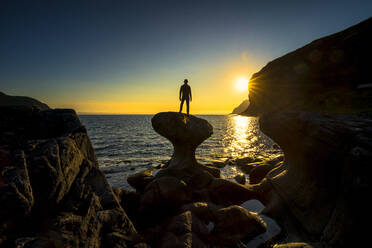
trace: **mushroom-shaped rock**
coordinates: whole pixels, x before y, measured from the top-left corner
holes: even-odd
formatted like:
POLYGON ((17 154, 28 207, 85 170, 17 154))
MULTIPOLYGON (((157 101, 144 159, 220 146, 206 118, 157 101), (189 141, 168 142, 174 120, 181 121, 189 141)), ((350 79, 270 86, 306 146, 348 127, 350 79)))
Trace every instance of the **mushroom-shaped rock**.
POLYGON ((171 112, 162 112, 155 115, 152 119, 152 125, 155 131, 169 140, 173 145, 174 151, 168 167, 186 167, 193 166, 197 164, 195 157, 195 151, 198 145, 199 145, 213 134, 213 127, 205 120, 191 115, 189 116, 181 113, 171 112))

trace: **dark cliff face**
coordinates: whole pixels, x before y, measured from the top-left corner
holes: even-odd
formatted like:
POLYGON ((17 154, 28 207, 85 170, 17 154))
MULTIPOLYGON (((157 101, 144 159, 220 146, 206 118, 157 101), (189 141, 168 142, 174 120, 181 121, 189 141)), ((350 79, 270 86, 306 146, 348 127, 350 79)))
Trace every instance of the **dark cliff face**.
POLYGON ((287 241, 301 240, 318 243, 318 247, 360 247, 369 242, 368 229, 362 224, 368 212, 369 205, 365 203, 371 192, 371 169, 370 165, 372 157, 372 120, 355 115, 327 115, 305 112, 279 112, 268 115, 263 115, 260 119, 261 130, 280 145, 285 155, 285 161, 284 170, 270 172, 261 186, 265 185, 269 189, 263 196, 268 198, 266 203, 268 215, 274 217, 282 223, 288 234, 287 241))
POLYGON ((314 41, 307 45, 270 62, 258 72, 253 75, 249 85, 249 93, 250 105, 244 114, 249 115, 256 115, 281 110, 301 110, 332 113, 343 113, 370 112, 372 108, 372 85, 367 85, 372 83, 370 70, 372 36, 372 17, 362 22, 345 30, 314 41))
POLYGON ((136 230, 124 211, 111 187, 98 167, 97 159, 86 130, 73 110, 60 109, 56 110, 41 110, 32 106, 0 107, 0 247, 126 247, 133 243, 127 239, 136 234, 136 230))
POLYGON ((365 204, 366 198, 371 193, 370 170, 372 135, 370 114, 372 110, 372 83, 370 72, 372 52, 372 18, 338 33, 314 41, 307 45, 281 57, 269 63, 252 77, 249 86, 250 107, 242 114, 260 116, 260 129, 277 143, 283 150, 285 158, 281 169, 271 170, 257 188, 266 206, 265 212, 281 223, 288 235, 283 242, 303 241, 313 243, 315 247, 351 247, 362 246, 369 242, 366 229, 361 224, 368 210, 365 204), (367 113, 363 118, 361 113, 367 113))
POLYGON ((23 96, 13 96, 7 95, 2 92, 0 92, 0 106, 26 106, 39 108, 41 110, 45 110, 50 109, 49 106, 35 99, 29 97, 23 96))

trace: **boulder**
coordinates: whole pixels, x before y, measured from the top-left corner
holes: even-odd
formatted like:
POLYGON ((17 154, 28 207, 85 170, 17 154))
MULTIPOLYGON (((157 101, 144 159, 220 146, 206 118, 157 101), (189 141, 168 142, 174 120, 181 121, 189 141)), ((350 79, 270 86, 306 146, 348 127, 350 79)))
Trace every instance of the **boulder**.
POLYGON ((217 213, 217 220, 214 227, 213 234, 217 236, 220 244, 228 245, 232 245, 241 240, 247 241, 256 236, 266 231, 266 223, 259 217, 257 213, 250 212, 247 210, 239 206, 234 205, 229 207, 219 209, 217 213))
POLYGON ((208 247, 203 242, 198 236, 198 234, 205 235, 207 231, 205 226, 203 231, 203 224, 189 211, 187 211, 173 217, 166 223, 164 229, 163 227, 164 232, 157 247, 202 247, 208 247))
POLYGON ((192 215, 190 211, 187 211, 170 219, 165 229, 165 230, 173 233, 179 235, 188 233, 192 231, 192 215))
MULTIPOLYGON (((35 107, 23 106, 15 107, 0 107, 0 198, 2 203, 0 207, 0 246, 11 247, 77 247, 81 246, 98 247, 107 246, 105 237, 110 233, 117 232, 127 237, 137 236, 136 230, 124 211, 112 189, 98 166, 97 159, 86 130, 73 110, 41 110, 35 107)), ((130 238, 125 240, 121 240, 119 244, 135 245, 136 240, 130 238)))
POLYGON ((261 160, 257 158, 249 157, 244 157, 242 158, 238 158, 233 161, 233 163, 237 164, 239 166, 243 166, 250 163, 256 162, 260 162, 261 160))
POLYGON ((249 175, 250 184, 256 184, 260 182, 269 172, 277 167, 282 166, 285 164, 282 162, 280 162, 276 164, 272 163, 264 163, 259 166, 254 167, 251 171, 249 175))
POLYGON ((240 164, 238 165, 241 170, 242 171, 246 174, 250 174, 251 172, 254 168, 262 166, 267 164, 267 162, 265 161, 258 161, 260 162, 255 162, 240 164))
POLYGON ((214 204, 210 202, 194 202, 192 203, 186 204, 182 207, 181 211, 185 212, 186 211, 191 211, 192 214, 196 216, 200 219, 204 221, 211 222, 215 222, 217 217, 217 212, 219 208, 219 207, 214 204))
POLYGON ((146 169, 132 175, 128 176, 127 180, 128 184, 134 188, 139 192, 143 192, 143 191, 148 184, 154 179, 154 176, 152 174, 154 169, 152 168, 148 169, 146 169))
POLYGON ((228 180, 220 179, 214 179, 208 189, 209 191, 210 197, 213 203, 222 205, 226 206, 231 205, 235 205, 233 204, 239 205, 246 201, 255 198, 255 192, 248 187, 239 184, 228 180))
POLYGON ((154 210, 163 209, 164 211, 168 211, 176 209, 180 207, 187 202, 191 201, 191 192, 185 182, 174 177, 162 177, 154 180, 145 188, 144 193, 141 198, 141 204, 140 211, 149 211, 154 212, 154 210))
POLYGON ((209 173, 205 167, 202 167, 197 164, 195 167, 191 167, 181 168, 176 167, 166 168, 162 169, 157 173, 156 178, 167 177, 174 177, 185 182, 190 188, 190 189, 194 190, 203 189, 207 187, 215 178, 211 173, 209 173))
POLYGON ((246 178, 244 174, 237 174, 234 178, 236 182, 240 184, 245 185, 246 181, 246 178))

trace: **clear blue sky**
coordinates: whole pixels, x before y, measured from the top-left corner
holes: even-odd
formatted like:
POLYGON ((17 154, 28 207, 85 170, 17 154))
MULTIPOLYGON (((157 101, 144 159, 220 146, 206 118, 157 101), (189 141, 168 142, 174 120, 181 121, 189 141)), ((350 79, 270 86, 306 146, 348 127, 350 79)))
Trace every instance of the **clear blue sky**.
MULTIPOLYGON (((325 1, 236 1, 232 0, 194 1, 143 1, 139 0, 127 1, 94 1, 65 0, 31 1, 6 0, 0 2, 0 91, 13 95, 28 95, 39 99, 55 107, 73 107, 82 112, 105 112, 96 107, 101 103, 108 112, 131 112, 146 113, 172 105, 177 105, 178 88, 185 77, 189 78, 192 88, 196 90, 196 109, 200 112, 213 112, 215 107, 197 100, 203 98, 212 101, 226 97, 226 110, 239 104, 242 99, 246 98, 246 93, 223 92, 223 88, 230 88, 233 75, 249 77, 271 60, 323 36, 339 31, 370 17, 372 12, 372 1, 325 1), (154 107, 146 111, 146 105, 154 102, 159 104, 154 107)), ((224 106, 216 104, 215 111, 225 111, 224 106)))

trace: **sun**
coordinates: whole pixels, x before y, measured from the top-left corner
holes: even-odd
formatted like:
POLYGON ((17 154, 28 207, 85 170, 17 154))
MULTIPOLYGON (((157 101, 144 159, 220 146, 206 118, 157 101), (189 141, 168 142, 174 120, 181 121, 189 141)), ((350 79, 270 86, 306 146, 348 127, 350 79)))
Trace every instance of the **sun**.
POLYGON ((237 90, 243 92, 243 91, 247 91, 248 89, 248 85, 249 81, 248 79, 244 77, 241 77, 236 79, 235 86, 237 90))

